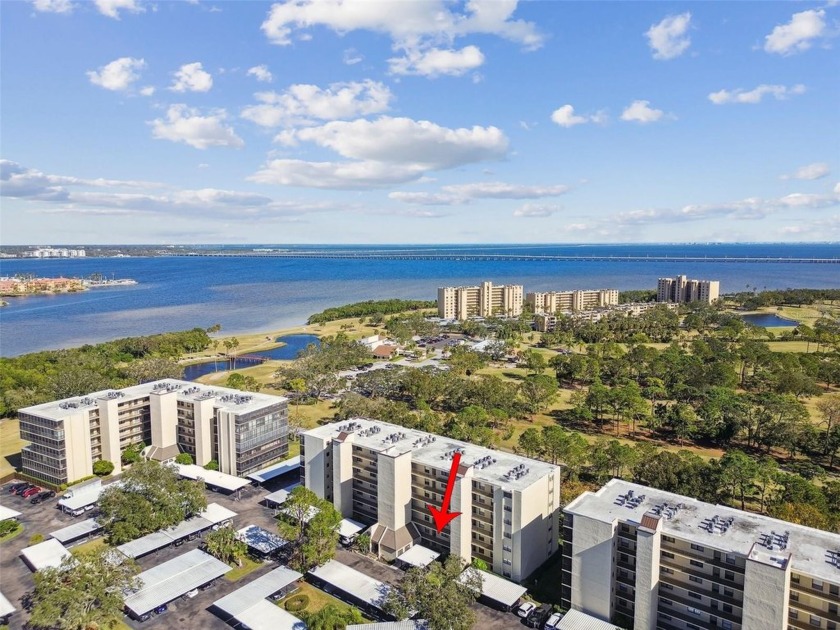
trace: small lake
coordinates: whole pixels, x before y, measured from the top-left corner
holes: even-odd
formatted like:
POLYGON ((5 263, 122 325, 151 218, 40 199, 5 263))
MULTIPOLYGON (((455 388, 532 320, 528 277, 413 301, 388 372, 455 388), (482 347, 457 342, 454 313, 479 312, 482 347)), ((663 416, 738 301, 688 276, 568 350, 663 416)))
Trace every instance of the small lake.
MULTIPOLYGON (((268 350, 246 353, 250 356, 259 356, 274 360, 292 360, 296 358, 300 351, 304 350, 309 344, 320 344, 318 336, 307 334, 295 334, 278 337, 275 341, 286 345, 268 350)), ((211 361, 185 366, 183 379, 192 381, 204 375, 218 371, 233 370, 233 361, 225 359, 220 359, 215 361, 211 361)), ((236 358, 235 367, 239 369, 260 364, 260 361, 246 358, 236 358)))
POLYGON ((754 314, 742 315, 740 316, 745 322, 756 326, 769 328, 774 327, 785 327, 798 326, 799 322, 794 320, 783 318, 775 314, 762 313, 764 314, 754 314))

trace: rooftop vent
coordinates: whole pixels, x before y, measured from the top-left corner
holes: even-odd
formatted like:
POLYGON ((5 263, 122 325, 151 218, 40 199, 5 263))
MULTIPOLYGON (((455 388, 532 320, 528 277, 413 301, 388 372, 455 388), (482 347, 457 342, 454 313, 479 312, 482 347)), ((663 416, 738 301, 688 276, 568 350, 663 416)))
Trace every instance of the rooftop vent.
POLYGON ((663 517, 667 520, 671 520, 681 509, 685 508, 685 504, 681 503, 675 504, 671 504, 664 502, 653 507, 650 511, 652 514, 663 517))
POLYGON ((197 401, 202 401, 210 399, 216 397, 217 392, 213 390, 208 390, 199 394, 196 398, 197 401))
POLYGON ((452 459, 456 453, 463 455, 465 453, 465 449, 462 447, 457 447, 447 451, 442 455, 441 455, 440 459, 452 459))
MULTIPOLYGON (((713 517, 705 520, 700 524, 700 527, 713 534, 725 534, 735 521, 734 517, 725 517, 718 515, 714 515, 713 517)), ((772 550, 774 547, 767 547, 772 550)))
POLYGON ((759 540, 759 544, 765 547, 770 551, 787 549, 790 531, 780 532, 771 531, 770 534, 761 534, 759 540))
POLYGON ((183 393, 187 395, 191 395, 197 393, 201 391, 199 387, 197 386, 192 386, 185 390, 184 391, 183 393))
POLYGON ((421 447, 426 446, 436 441, 436 437, 432 435, 427 435, 427 436, 419 438, 413 442, 413 447, 418 448, 416 447, 421 447))
POLYGON ((400 432, 397 432, 390 434, 383 439, 383 443, 393 444, 407 437, 406 433, 400 432))
POLYGON ((362 437, 366 437, 377 434, 381 432, 381 427, 374 425, 365 430, 362 431, 358 434, 362 437))
POLYGON ((105 394, 104 398, 108 400, 113 400, 124 397, 125 395, 123 392, 119 391, 110 391, 105 394))
POLYGON ((94 400, 92 398, 88 397, 84 397, 78 402, 83 405, 89 406, 94 404, 94 400))
POLYGON ((338 432, 351 432, 362 428, 361 424, 357 422, 349 422, 338 426, 338 432))
POLYGON ((237 405, 244 404, 250 402, 254 397, 249 395, 231 394, 226 394, 221 396, 219 400, 226 403, 231 402, 237 405))
POLYGON ((477 469, 482 469, 487 467, 498 462, 496 459, 489 455, 486 456, 482 457, 475 461, 472 465, 477 469))
POLYGON ((835 567, 840 570, 840 549, 836 550, 828 550, 826 556, 827 554, 827 562, 835 567))
POLYGON ((517 480, 529 474, 530 469, 523 464, 519 464, 506 473, 503 477, 506 481, 517 480))
POLYGON ((646 495, 642 494, 637 496, 631 488, 624 494, 619 494, 614 503, 615 505, 627 507, 633 509, 637 507, 646 499, 646 495))

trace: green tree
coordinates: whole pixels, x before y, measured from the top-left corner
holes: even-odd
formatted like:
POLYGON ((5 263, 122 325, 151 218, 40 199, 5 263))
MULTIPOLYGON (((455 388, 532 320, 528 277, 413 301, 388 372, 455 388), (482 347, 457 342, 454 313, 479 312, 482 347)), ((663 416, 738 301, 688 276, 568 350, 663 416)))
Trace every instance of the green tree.
POLYGON ((754 480, 758 473, 758 465, 755 460, 741 451, 735 450, 726 453, 720 461, 723 482, 729 489, 731 495, 740 498, 741 510, 744 510, 746 496, 752 488, 754 480))
POLYGON ((519 449, 529 457, 534 457, 540 454, 543 449, 543 442, 540 432, 536 429, 532 427, 527 429, 519 436, 518 443, 519 449))
POLYGON ((123 368, 123 372, 126 378, 133 384, 138 384, 145 383, 162 379, 183 379, 184 367, 172 359, 160 357, 153 357, 130 362, 123 368))
POLYGON ((194 464, 193 456, 189 453, 183 452, 178 454, 175 459, 176 463, 184 465, 190 465, 194 464))
POLYGON ((121 461, 123 465, 133 464, 141 460, 141 453, 145 446, 142 442, 138 444, 128 446, 121 454, 121 461))
POLYGON ((111 474, 115 467, 113 463, 107 460, 99 460, 93 463, 93 472, 95 475, 103 477, 111 474))
MULTIPOLYGON (((828 456, 830 452, 830 442, 833 429, 840 421, 840 394, 832 394, 823 397, 816 402, 817 409, 822 417, 822 426, 826 426, 823 448, 823 455, 828 456)), ((828 465, 832 466, 833 462, 828 465)))
POLYGON ((471 376, 487 365, 487 358, 481 353, 471 350, 464 346, 455 346, 451 351, 449 360, 450 370, 453 374, 471 376))
POLYGON ((470 630, 475 622, 475 614, 471 607, 481 593, 482 578, 480 572, 470 567, 465 570, 463 561, 455 555, 450 555, 444 563, 434 562, 424 568, 410 568, 403 579, 396 588, 389 592, 384 605, 385 610, 399 619, 407 618, 409 611, 416 611, 419 618, 426 619, 431 630, 470 630), (461 579, 462 571, 466 571, 461 579))
POLYGON ((548 362, 543 354, 535 350, 529 350, 525 352, 523 357, 525 366, 530 374, 541 375, 548 366, 548 362))
POLYGON ((207 552, 223 562, 230 564, 235 564, 241 567, 241 562, 248 552, 247 544, 236 537, 236 533, 233 528, 225 526, 204 535, 204 546, 207 552))
POLYGON ((340 607, 334 604, 328 604, 314 613, 304 613, 306 625, 309 630, 344 630, 347 625, 363 623, 364 618, 359 610, 354 607, 340 607))
POLYGON ((108 547, 100 547, 95 549, 77 552, 63 560, 60 566, 43 569, 34 574, 35 588, 31 598, 32 612, 29 624, 35 628, 70 630, 86 630, 109 627, 113 620, 121 618, 124 604, 124 593, 143 586, 138 578, 139 567, 132 559, 122 558, 116 563, 111 555, 115 552, 108 547))
POLYGON ((173 525, 207 507, 203 482, 180 480, 174 467, 151 461, 139 461, 123 474, 120 485, 113 484, 104 490, 99 502, 101 514, 100 521, 113 544, 120 544, 173 525))
POLYGON ((558 386, 556 378, 542 374, 531 374, 524 379, 520 385, 520 393, 524 407, 533 415, 547 408, 557 396, 558 390, 558 386))
POLYGON ((203 465, 206 470, 217 471, 220 469, 219 464, 217 460, 210 460, 207 464, 203 465))
POLYGON ((278 528, 281 536, 293 544, 293 552, 288 565, 304 573, 310 569, 326 562, 334 556, 338 538, 338 528, 342 517, 331 502, 321 499, 311 490, 303 486, 294 488, 284 504, 278 524, 278 528))

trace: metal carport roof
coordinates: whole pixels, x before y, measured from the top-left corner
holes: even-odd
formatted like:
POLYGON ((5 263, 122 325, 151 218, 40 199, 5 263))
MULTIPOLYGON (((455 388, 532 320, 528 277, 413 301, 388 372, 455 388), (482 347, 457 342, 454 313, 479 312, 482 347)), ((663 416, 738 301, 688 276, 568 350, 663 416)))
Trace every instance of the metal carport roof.
POLYGON ((527 589, 515 583, 485 571, 478 570, 472 567, 468 567, 459 577, 459 581, 463 581, 467 571, 477 571, 482 579, 481 595, 484 597, 509 607, 515 604, 527 591, 527 589))
POLYGON ((250 608, 237 615, 236 619, 240 624, 253 630, 306 630, 307 626, 303 621, 269 601, 264 599, 259 601, 250 608))
POLYGON ((16 518, 22 514, 17 511, 2 505, 0 505, 0 521, 2 521, 13 518, 16 518))
POLYGON ((335 560, 330 560, 325 564, 310 571, 310 575, 330 585, 360 601, 368 604, 376 608, 381 608, 389 591, 392 587, 335 560))
POLYGON ((251 484, 249 480, 238 477, 218 471, 208 470, 200 466, 194 464, 186 465, 176 463, 177 472, 182 477, 193 480, 202 479, 207 486, 212 486, 232 492, 240 489, 251 484))
POLYGON ((397 557, 397 560, 415 567, 426 567, 439 557, 440 553, 421 545, 414 545, 401 555, 397 557))
POLYGON ((302 578, 302 574, 286 567, 281 566, 214 602, 214 605, 222 611, 232 616, 236 617, 256 604, 283 589, 302 578))
POLYGON ((56 539, 50 539, 26 548, 21 551, 21 555, 32 570, 37 571, 49 567, 59 567, 65 557, 71 556, 70 552, 56 539))
POLYGON ((55 531, 49 535, 64 545, 71 543, 79 539, 87 537, 101 532, 104 528, 94 519, 88 519, 55 531))
POLYGON ((0 619, 7 616, 12 614, 16 609, 6 597, 0 592, 0 619))
POLYGON ((249 479, 262 483, 282 475, 290 473, 300 468, 301 462, 299 455, 269 466, 254 473, 247 475, 249 479))
POLYGON ((556 627, 559 630, 619 630, 618 626, 576 610, 569 610, 564 616, 556 627))
POLYGON ((264 554, 269 554, 288 545, 290 543, 278 535, 255 525, 251 525, 237 531, 236 538, 245 543, 250 547, 264 554))

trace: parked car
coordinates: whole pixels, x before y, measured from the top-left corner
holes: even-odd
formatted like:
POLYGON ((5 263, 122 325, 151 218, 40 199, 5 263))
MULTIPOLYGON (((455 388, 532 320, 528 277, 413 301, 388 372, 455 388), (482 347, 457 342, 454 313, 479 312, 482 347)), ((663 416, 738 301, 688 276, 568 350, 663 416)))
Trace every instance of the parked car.
POLYGON ((9 494, 13 494, 17 492, 17 491, 25 486, 29 485, 28 483, 24 482, 18 482, 10 485, 7 490, 9 494))
POLYGON ((41 487, 36 486, 32 486, 21 494, 22 498, 26 499, 31 497, 42 491, 41 487))
POLYGON ((34 504, 38 504, 46 500, 55 496, 55 492, 49 490, 40 493, 32 497, 30 502, 34 505, 34 504))
POLYGON ((527 618, 531 612, 537 608, 533 602, 528 602, 526 601, 519 606, 516 610, 517 615, 522 618, 527 618))
POLYGON ((189 591, 184 594, 184 597, 189 598, 193 598, 197 596, 199 592, 197 588, 189 591))
POLYGON ((544 630, 552 630, 556 629, 558 625, 562 618, 562 615, 559 613, 553 613, 546 622, 544 626, 543 625, 544 630))
POLYGON ((165 604, 162 605, 154 609, 154 614, 159 615, 164 613, 168 610, 168 606, 165 604))
POLYGON ((34 484, 28 483, 26 483, 22 485, 15 489, 14 494, 18 496, 22 496, 24 492, 33 487, 35 487, 34 484))
POLYGON ((541 628, 544 623, 552 613, 553 609, 550 604, 543 604, 530 612, 526 620, 526 625, 531 628, 541 628))

